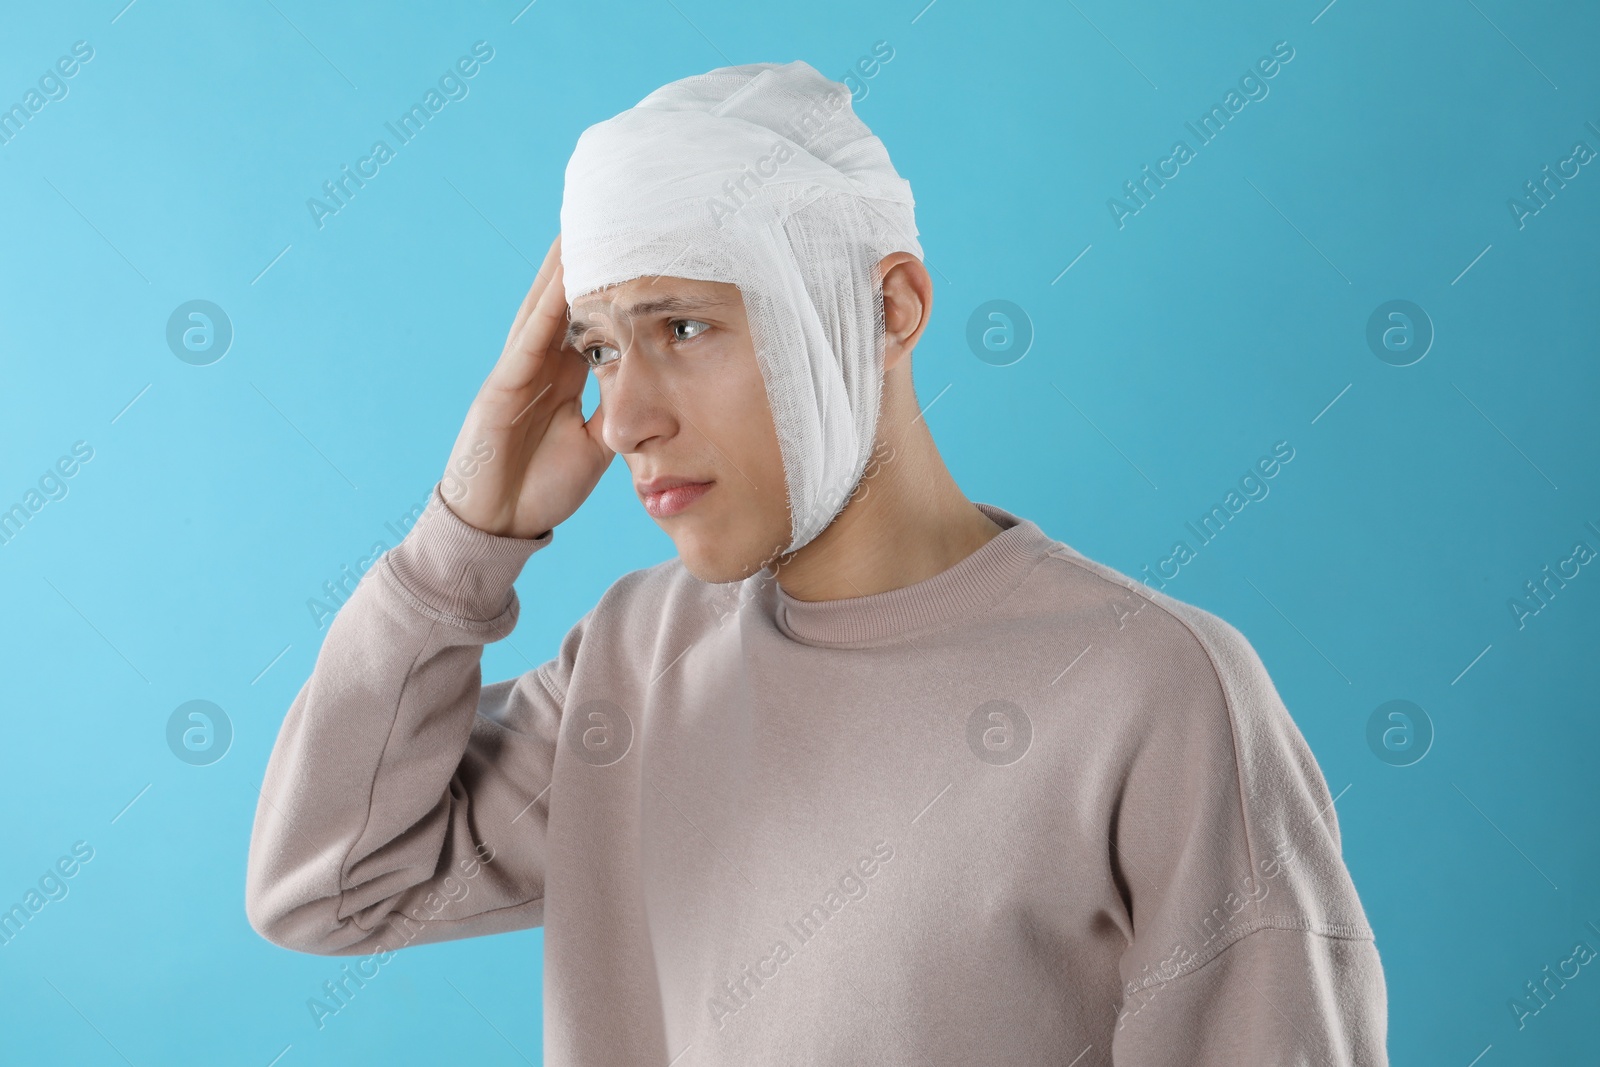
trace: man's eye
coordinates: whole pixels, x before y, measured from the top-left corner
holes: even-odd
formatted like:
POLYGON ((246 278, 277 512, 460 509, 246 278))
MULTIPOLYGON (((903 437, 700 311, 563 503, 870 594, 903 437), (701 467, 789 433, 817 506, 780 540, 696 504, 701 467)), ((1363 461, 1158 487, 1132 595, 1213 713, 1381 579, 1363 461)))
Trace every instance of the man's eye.
POLYGON ((674 340, 682 341, 691 339, 709 329, 709 325, 698 320, 680 320, 673 320, 671 324, 673 331, 674 340), (686 337, 681 331, 686 328, 694 328, 686 337))
POLYGON ((598 357, 595 353, 611 353, 619 355, 618 351, 615 347, 607 345, 593 345, 583 350, 582 355, 586 362, 593 368, 609 364, 615 360, 610 357, 598 357))

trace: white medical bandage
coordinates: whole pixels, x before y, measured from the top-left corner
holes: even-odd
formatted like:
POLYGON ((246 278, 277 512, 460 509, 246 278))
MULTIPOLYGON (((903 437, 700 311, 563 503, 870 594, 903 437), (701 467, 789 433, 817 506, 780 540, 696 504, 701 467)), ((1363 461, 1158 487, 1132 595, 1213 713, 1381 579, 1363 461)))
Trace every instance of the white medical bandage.
POLYGON ((731 283, 741 290, 782 453, 791 521, 791 553, 813 540, 844 509, 872 454, 882 393, 883 339, 879 260, 897 250, 921 257, 910 186, 895 170, 881 141, 852 113, 850 91, 801 61, 725 67, 664 85, 632 108, 584 130, 568 163, 560 217, 565 296, 569 305, 584 294, 639 277, 664 276, 731 283))

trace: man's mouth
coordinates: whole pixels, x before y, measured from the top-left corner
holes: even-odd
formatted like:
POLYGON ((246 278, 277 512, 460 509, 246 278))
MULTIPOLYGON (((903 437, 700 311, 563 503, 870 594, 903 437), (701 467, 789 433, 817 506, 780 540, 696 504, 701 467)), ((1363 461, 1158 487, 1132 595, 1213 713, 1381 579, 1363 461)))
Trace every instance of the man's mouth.
POLYGON ((662 519, 681 513, 707 493, 715 483, 710 481, 697 482, 684 478, 659 478, 637 485, 636 489, 642 500, 647 511, 653 518, 662 519))

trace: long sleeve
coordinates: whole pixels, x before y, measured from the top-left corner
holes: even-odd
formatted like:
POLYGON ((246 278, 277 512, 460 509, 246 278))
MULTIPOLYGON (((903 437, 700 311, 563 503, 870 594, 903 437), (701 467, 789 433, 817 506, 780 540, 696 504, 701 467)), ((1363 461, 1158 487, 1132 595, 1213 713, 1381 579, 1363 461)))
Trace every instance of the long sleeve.
POLYGON ((552 542, 553 531, 537 539, 504 538, 475 529, 449 510, 436 484, 429 507, 401 543, 384 553, 351 595, 329 628, 313 671, 287 713, 267 766, 250 842, 245 896, 248 919, 261 936, 285 948, 326 955, 354 955, 543 924, 547 798, 561 716, 562 672, 570 670, 585 622, 572 627, 557 658, 515 679, 481 686, 481 647, 510 633, 520 608, 512 584, 530 555, 552 542))
POLYGON ((1176 610, 1199 643, 1177 668, 1183 680, 1165 691, 1176 696, 1143 740, 1123 783, 1113 842, 1125 867, 1133 937, 1122 958, 1124 997, 1119 1009, 1111 1062, 1142 1067, 1231 1067, 1240 1063, 1328 1067, 1386 1066, 1387 991, 1375 940, 1342 857, 1336 815, 1326 781, 1255 652, 1238 630, 1200 610, 1182 604, 1176 610))

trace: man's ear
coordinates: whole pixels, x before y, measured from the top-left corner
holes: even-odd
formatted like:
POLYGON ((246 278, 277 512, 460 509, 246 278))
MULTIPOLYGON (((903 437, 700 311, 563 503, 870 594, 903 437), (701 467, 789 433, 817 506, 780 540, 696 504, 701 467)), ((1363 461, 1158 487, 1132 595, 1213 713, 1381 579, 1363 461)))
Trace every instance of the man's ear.
POLYGON ((879 264, 884 310, 885 332, 884 370, 889 370, 908 358, 927 326, 932 308, 932 280, 921 261, 909 252, 899 251, 884 257, 879 264))

